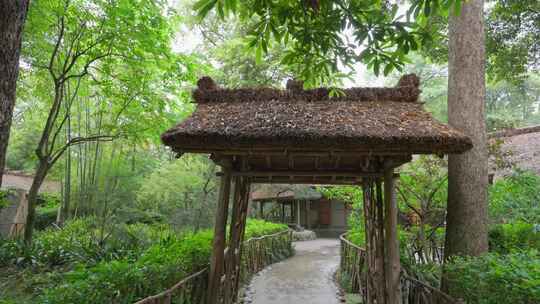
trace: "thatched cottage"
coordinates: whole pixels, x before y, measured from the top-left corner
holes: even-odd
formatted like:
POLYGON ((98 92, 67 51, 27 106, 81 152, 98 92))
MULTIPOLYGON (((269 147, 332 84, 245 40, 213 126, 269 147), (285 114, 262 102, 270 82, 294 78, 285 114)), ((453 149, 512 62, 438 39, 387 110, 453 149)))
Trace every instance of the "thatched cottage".
POLYGON ((318 237, 335 237, 347 231, 347 219, 351 211, 350 205, 346 202, 325 197, 311 185, 298 185, 276 184, 256 190, 251 193, 251 215, 262 219, 284 223, 294 228, 299 227, 315 231, 318 237))

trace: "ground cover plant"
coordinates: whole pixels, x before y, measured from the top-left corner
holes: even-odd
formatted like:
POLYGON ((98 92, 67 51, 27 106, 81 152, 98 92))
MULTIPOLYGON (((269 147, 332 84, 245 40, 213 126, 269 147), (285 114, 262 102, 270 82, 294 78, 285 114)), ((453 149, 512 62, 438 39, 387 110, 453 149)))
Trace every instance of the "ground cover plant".
MULTIPOLYGON (((161 291, 173 285, 182 278, 207 266, 210 255, 212 236, 212 230, 201 230, 197 232, 185 231, 178 232, 163 224, 119 224, 102 226, 97 218, 90 217, 70 221, 62 228, 51 227, 37 233, 35 241, 30 250, 26 250, 21 242, 4 240, 0 244, 0 265, 2 269, 3 285, 1 297, 5 303, 131 303, 141 298, 161 291)), ((287 229, 285 225, 250 219, 246 226, 246 239, 275 233, 287 229)))

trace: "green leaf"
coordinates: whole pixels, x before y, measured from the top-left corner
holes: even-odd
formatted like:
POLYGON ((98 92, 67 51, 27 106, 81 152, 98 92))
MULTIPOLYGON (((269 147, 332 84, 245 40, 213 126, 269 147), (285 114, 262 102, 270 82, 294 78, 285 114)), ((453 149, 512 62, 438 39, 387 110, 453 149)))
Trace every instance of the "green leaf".
POLYGON ((426 16, 430 16, 431 12, 431 0, 430 2, 429 0, 425 2, 424 9, 424 15, 426 16))
POLYGON ((377 76, 379 76, 380 72, 380 63, 378 59, 374 59, 373 65, 374 73, 377 76))
POLYGON ((258 65, 262 63, 262 47, 260 43, 256 49, 255 57, 255 61, 257 65, 258 65))
POLYGON ((209 12, 209 11, 213 9, 217 2, 217 0, 201 0, 196 3, 193 5, 194 10, 198 11, 198 17, 202 19, 206 17, 209 12))
POLYGON ((454 0, 454 3, 453 12, 455 16, 459 16, 461 12, 462 2, 462 0, 454 0))
POLYGON ((385 77, 386 76, 389 75, 391 71, 392 71, 394 67, 393 63, 389 62, 391 63, 388 63, 385 67, 383 72, 385 77))

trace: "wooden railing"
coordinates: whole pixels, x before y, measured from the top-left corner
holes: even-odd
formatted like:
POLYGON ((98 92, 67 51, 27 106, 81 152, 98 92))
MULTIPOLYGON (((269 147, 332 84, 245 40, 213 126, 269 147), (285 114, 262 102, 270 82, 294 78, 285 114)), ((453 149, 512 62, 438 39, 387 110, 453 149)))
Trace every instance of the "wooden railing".
MULTIPOLYGON (((346 282, 351 293, 359 293, 363 300, 363 303, 367 303, 367 279, 366 250, 352 243, 346 238, 346 234, 340 235, 340 249, 341 255, 339 276, 342 282, 346 282)), ((401 276, 401 292, 403 304, 462 304, 463 301, 454 299, 449 295, 434 287, 402 271, 401 276)))
POLYGON ((401 279, 402 304, 432 304, 430 303, 439 304, 462 304, 464 303, 461 299, 456 300, 449 295, 434 287, 402 272, 401 279))
POLYGON ((172 303, 185 304, 204 304, 206 300, 205 293, 207 285, 207 278, 208 268, 204 268, 204 269, 189 276, 183 279, 167 290, 160 293, 146 298, 135 303, 136 304, 168 304, 172 303))
MULTIPOLYGON (((254 274, 271 264, 276 262, 292 253, 292 234, 290 230, 285 230, 274 234, 251 238, 243 243, 242 250, 243 250, 241 264, 241 281, 245 282, 254 274)), ((206 297, 208 274, 208 267, 183 279, 167 290, 155 295, 150 296, 135 303, 136 304, 202 304, 206 302, 206 297)), ((227 248, 224 253, 227 255, 227 248)), ((222 299, 218 300, 221 304, 222 299)), ((220 295, 221 298, 225 295, 220 295)))
POLYGON ((347 280, 347 284, 350 288, 350 293, 359 293, 363 300, 363 304, 367 302, 367 286, 366 251, 362 248, 354 244, 345 238, 346 234, 342 234, 340 237, 340 270, 339 274, 341 278, 347 280))
POLYGON ((241 277, 244 282, 250 278, 254 274, 258 272, 267 266, 280 260, 292 253, 292 230, 285 230, 274 234, 252 238, 243 243, 242 268, 241 277))

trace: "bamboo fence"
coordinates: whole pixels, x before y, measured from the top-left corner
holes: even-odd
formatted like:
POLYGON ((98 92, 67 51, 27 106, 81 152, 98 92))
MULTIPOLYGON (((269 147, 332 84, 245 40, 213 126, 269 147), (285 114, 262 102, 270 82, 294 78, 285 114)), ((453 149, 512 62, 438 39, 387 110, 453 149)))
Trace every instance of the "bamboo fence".
MULTIPOLYGON (((340 251, 341 255, 339 276, 342 282, 345 281, 350 288, 349 292, 361 294, 360 295, 366 304, 368 291, 367 288, 367 277, 366 250, 354 244, 347 239, 346 234, 340 235, 340 251)), ((400 275, 402 301, 401 304, 463 304, 463 300, 456 300, 449 295, 434 287, 420 280, 409 275, 403 270, 400 275)))

